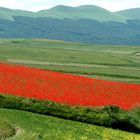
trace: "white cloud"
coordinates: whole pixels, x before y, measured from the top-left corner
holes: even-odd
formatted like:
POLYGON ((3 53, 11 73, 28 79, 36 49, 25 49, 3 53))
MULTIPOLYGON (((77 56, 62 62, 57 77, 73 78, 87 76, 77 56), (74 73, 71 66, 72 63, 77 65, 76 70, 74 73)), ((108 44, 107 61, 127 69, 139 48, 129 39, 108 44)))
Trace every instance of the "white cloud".
POLYGON ((140 0, 0 0, 0 7, 4 7, 16 9, 21 9, 33 11, 37 11, 43 9, 47 9, 52 7, 56 5, 64 5, 75 6, 84 5, 88 5, 90 4, 99 6, 109 10, 114 11, 130 8, 136 7, 140 7, 140 0))

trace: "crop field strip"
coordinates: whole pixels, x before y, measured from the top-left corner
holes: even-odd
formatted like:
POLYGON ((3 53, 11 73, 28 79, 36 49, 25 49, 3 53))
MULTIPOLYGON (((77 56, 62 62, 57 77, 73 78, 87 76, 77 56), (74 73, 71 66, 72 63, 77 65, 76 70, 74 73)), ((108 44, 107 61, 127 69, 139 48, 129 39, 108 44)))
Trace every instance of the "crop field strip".
MULTIPOLYGON (((95 78, 108 80, 110 81, 114 81, 130 83, 138 84, 140 83, 139 72, 138 70, 137 70, 133 72, 132 70, 128 70, 127 75, 126 73, 126 69, 125 71, 120 69, 118 70, 117 70, 113 68, 112 69, 110 68, 96 68, 98 67, 91 68, 87 68, 71 66, 63 66, 63 64, 61 65, 47 65, 33 64, 29 63, 31 64, 20 63, 21 64, 27 66, 35 68, 38 68, 46 70, 52 70, 57 72, 70 73, 76 75, 83 75, 83 76, 95 78), (116 72, 114 75, 114 71, 117 71, 117 73, 116 72), (119 72, 121 72, 123 73, 118 73, 119 72), (104 72, 106 71, 107 73, 104 72)), ((19 63, 12 63, 15 64, 19 64, 19 63)))
POLYGON ((73 105, 88 106, 97 106, 116 105, 122 108, 123 109, 131 109, 136 107, 139 106, 140 100, 140 86, 137 84, 127 84, 123 83, 109 82, 104 80, 100 80, 79 76, 75 76, 68 74, 64 74, 56 72, 48 71, 21 66, 9 64, 0 64, 0 92, 2 93, 14 95, 18 96, 22 96, 30 98, 35 98, 43 100, 50 100, 55 101, 60 103, 64 103, 73 105), (73 89, 70 88, 73 87, 73 89))
POLYGON ((131 83, 140 83, 140 60, 139 62, 140 57, 139 53, 140 51, 140 47, 128 46, 116 46, 90 45, 74 43, 68 43, 61 41, 56 41, 37 39, 31 40, 33 39, 11 39, 7 40, 2 38, 0 41, 0 61, 3 61, 11 63, 16 63, 38 68, 45 69, 70 73, 92 77, 103 79, 111 80, 111 76, 113 81, 119 81, 131 83))

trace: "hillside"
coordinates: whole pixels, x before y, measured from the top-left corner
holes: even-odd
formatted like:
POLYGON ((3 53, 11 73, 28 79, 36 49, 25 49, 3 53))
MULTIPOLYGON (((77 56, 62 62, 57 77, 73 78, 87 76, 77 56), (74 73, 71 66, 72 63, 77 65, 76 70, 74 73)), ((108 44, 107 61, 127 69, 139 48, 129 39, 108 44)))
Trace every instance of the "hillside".
POLYGON ((125 24, 126 23, 110 22, 100 22, 93 20, 84 19, 74 20, 65 19, 65 20, 50 18, 39 18, 23 17, 19 17, 19 16, 14 18, 14 21, 7 20, 1 19, 0 22, 0 38, 45 38, 61 40, 75 42, 79 42, 91 44, 101 44, 106 45, 110 44, 121 45, 140 45, 140 40, 139 38, 140 34, 139 29, 140 31, 140 21, 132 21, 134 20, 129 21, 125 24))
POLYGON ((132 8, 134 9, 129 9, 116 12, 116 14, 118 14, 122 16, 129 18, 127 19, 140 20, 140 8, 132 8))
POLYGON ((75 7, 71 7, 60 5, 61 6, 57 6, 52 8, 48 10, 44 10, 40 11, 37 13, 38 17, 47 17, 61 19, 87 19, 99 21, 108 21, 125 22, 126 20, 126 18, 122 16, 116 14, 106 10, 100 7, 89 5, 75 7))
MULTIPOLYGON (((0 8, 0 38, 45 38, 59 40, 74 42, 78 42, 92 44, 115 45, 140 45, 140 21, 138 20, 129 19, 128 17, 123 16, 119 13, 113 13, 102 8, 96 6, 88 5, 76 7, 70 7, 60 5, 47 10, 42 10, 36 13, 27 11, 19 10, 15 10, 4 8, 0 8)), ((137 12, 137 16, 140 14, 137 12)))
POLYGON ((21 10, 14 10, 6 8, 0 7, 0 18, 3 19, 7 20, 14 21, 14 17, 16 16, 25 17, 36 17, 36 14, 32 12, 21 10))
POLYGON ((70 19, 74 20, 79 19, 87 19, 99 21, 108 21, 125 22, 126 20, 126 18, 122 16, 116 14, 106 10, 100 7, 88 5, 84 6, 75 7, 71 7, 60 5, 58 6, 57 6, 47 10, 42 10, 38 12, 32 12, 21 10, 14 10, 6 8, 0 8, 0 18, 2 19, 11 20, 13 21, 15 16, 26 17, 32 17, 36 18, 41 17, 55 18, 60 19, 70 19))

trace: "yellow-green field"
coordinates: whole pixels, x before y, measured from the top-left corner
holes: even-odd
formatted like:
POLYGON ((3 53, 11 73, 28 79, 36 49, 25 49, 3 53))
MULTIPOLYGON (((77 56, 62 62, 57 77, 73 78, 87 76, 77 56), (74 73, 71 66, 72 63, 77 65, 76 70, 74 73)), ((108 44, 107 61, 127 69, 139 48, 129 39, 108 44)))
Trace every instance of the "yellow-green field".
POLYGON ((57 118, 53 117, 35 114, 16 110, 0 109, 0 117, 7 121, 7 120, 11 123, 16 125, 17 128, 20 128, 20 132, 17 133, 14 137, 6 139, 9 140, 58 140, 138 140, 140 139, 140 135, 132 133, 130 133, 118 130, 114 130, 109 128, 100 127, 88 124, 81 123, 62 119, 57 118))

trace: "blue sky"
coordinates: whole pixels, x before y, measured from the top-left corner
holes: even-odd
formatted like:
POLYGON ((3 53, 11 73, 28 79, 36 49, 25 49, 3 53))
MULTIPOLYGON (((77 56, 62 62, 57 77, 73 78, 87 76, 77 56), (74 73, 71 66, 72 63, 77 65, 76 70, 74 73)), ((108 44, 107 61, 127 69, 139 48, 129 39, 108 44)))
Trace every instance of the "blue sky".
POLYGON ((66 5, 71 6, 88 5, 96 5, 104 8, 111 11, 116 11, 124 9, 140 7, 140 0, 0 0, 0 7, 5 7, 15 9, 20 9, 32 11, 38 11, 43 9, 47 9, 57 5, 66 5))

